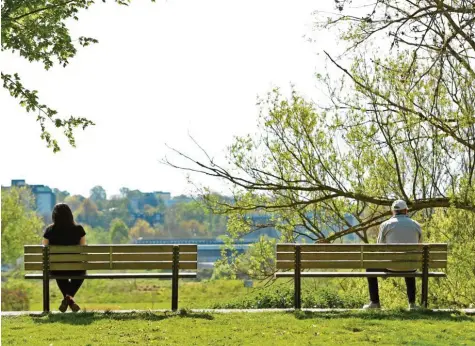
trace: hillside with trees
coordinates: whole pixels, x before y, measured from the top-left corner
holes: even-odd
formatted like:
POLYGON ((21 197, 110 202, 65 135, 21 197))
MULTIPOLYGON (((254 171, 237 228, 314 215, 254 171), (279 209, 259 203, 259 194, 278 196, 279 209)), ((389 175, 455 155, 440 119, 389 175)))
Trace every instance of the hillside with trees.
POLYGON ((122 187, 120 195, 107 196, 106 191, 100 186, 95 186, 90 191, 89 196, 71 195, 66 191, 54 190, 58 202, 67 203, 71 208, 77 222, 86 225, 90 243, 129 243, 140 238, 159 239, 201 238, 215 238, 226 233, 226 226, 227 218, 222 215, 214 214, 198 199, 182 195, 171 198, 162 192, 150 193, 145 193, 138 190, 132 190, 122 187))

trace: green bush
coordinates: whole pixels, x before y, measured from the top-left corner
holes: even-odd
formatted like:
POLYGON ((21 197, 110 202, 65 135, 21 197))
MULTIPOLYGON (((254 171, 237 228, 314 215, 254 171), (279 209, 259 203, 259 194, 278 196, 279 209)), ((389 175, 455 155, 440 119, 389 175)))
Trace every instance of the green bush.
POLYGON ((211 280, 234 279, 236 278, 236 275, 232 267, 233 266, 229 264, 224 261, 216 261, 214 269, 212 275, 211 280))
MULTIPOLYGON (((294 292, 292 284, 284 285, 273 284, 268 287, 260 289, 255 289, 251 294, 246 297, 233 300, 223 303, 214 304, 213 307, 217 309, 224 308, 232 309, 283 308, 292 308, 294 305, 294 292)), ((307 308, 360 308, 365 302, 365 298, 361 295, 352 295, 347 292, 342 291, 333 285, 329 287, 321 285, 314 287, 306 284, 302 289, 302 307, 307 308)))
POLYGON ((5 288, 1 288, 1 294, 2 300, 1 305, 2 311, 28 311, 30 304, 27 290, 22 288, 15 288, 11 289, 5 288))
POLYGON ((447 278, 435 279, 430 279, 429 288, 429 301, 434 305, 450 308, 471 307, 475 307, 475 213, 467 211, 452 208, 445 210, 438 210, 432 217, 430 221, 425 224, 425 233, 427 242, 447 242, 449 245, 449 251, 447 273, 447 278))

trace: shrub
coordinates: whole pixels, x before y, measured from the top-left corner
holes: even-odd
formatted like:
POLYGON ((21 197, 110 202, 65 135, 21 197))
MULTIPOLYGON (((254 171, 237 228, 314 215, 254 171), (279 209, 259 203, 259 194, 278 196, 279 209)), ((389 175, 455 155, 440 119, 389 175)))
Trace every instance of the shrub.
POLYGON ((211 280, 230 279, 235 279, 236 276, 234 271, 232 265, 222 260, 220 260, 215 263, 215 265, 211 279, 211 280))
POLYGON ((429 286, 429 299, 432 305, 455 308, 464 307, 472 307, 475 303, 475 213, 467 211, 450 208, 446 210, 438 210, 425 226, 427 242, 445 242, 449 243, 449 250, 447 274, 447 278, 435 279, 431 279, 429 286))
POLYGON ((22 288, 13 288, 15 289, 2 288, 1 291, 2 300, 1 305, 2 311, 28 311, 30 306, 29 301, 28 294, 26 290, 22 288))
MULTIPOLYGON (((223 303, 214 304, 213 308, 245 309, 254 308, 292 308, 294 305, 294 294, 293 285, 289 284, 285 285, 273 284, 268 287, 260 289, 255 289, 249 296, 233 300, 223 303)), ((302 288, 302 307, 307 308, 359 308, 365 303, 365 298, 360 295, 353 295, 340 290, 334 284, 329 287, 321 285, 312 287, 307 285, 302 288)))

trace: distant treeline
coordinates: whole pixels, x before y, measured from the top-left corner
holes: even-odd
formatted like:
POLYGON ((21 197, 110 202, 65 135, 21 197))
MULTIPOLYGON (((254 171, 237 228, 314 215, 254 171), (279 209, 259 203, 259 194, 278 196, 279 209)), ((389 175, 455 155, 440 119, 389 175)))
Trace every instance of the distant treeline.
POLYGON ((159 192, 145 193, 138 190, 120 189, 120 194, 108 197, 105 190, 100 186, 96 186, 90 190, 90 196, 72 195, 66 191, 61 191, 53 188, 57 203, 62 202, 67 203, 71 208, 77 222, 82 224, 86 228, 89 243, 127 243, 139 238, 213 238, 226 233, 226 216, 214 214, 199 201, 188 196, 181 195, 172 198, 169 193, 159 192))

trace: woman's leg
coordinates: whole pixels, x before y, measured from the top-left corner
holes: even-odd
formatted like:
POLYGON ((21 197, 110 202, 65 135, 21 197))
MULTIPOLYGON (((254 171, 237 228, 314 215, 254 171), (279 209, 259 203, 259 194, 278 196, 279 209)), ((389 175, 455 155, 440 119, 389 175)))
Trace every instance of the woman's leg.
POLYGON ((69 295, 73 298, 81 286, 84 280, 85 279, 71 279, 69 295))
MULTIPOLYGON (((71 279, 70 286, 69 296, 74 297, 81 286, 84 280, 85 279, 71 279)), ((70 274, 73 275, 81 276, 86 274, 86 271, 70 271, 70 274)))
POLYGON ((59 288, 64 298, 68 295, 70 295, 71 287, 70 288, 70 283, 68 279, 57 279, 56 281, 59 288))

